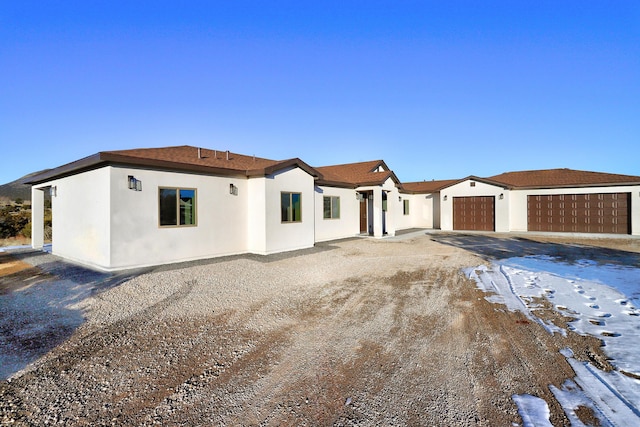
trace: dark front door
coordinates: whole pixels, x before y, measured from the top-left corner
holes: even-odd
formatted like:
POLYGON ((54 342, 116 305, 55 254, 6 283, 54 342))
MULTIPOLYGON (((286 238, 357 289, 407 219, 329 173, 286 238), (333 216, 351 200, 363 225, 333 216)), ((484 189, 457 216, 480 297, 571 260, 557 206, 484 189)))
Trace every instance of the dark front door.
POLYGON ((360 202, 360 233, 367 233, 368 229, 367 224, 367 200, 366 195, 360 202))

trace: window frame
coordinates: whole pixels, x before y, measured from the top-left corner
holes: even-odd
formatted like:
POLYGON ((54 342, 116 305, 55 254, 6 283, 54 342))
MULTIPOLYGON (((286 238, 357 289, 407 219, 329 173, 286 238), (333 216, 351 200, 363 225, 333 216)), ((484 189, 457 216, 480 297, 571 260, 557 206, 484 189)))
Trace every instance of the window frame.
POLYGON ((197 227, 198 223, 198 216, 197 212, 198 202, 197 189, 198 188, 165 186, 158 186, 158 228, 172 228, 193 227, 197 227), (160 199, 162 190, 174 190, 176 193, 176 203, 175 208, 176 220, 176 224, 162 224, 162 216, 161 199, 160 199), (193 191, 193 224, 180 224, 180 191, 193 191))
POLYGON ((340 196, 328 196, 323 195, 323 220, 339 220, 341 216, 340 207, 340 196), (325 205, 325 198, 330 200, 329 212, 329 216, 326 216, 325 205), (334 216, 334 201, 337 201, 337 216, 334 216))
POLYGON ((409 200, 410 199, 403 199, 403 215, 410 215, 410 210, 409 205, 410 207, 409 200))
POLYGON ((280 213, 281 224, 300 223, 303 221, 302 214, 302 193, 293 191, 280 191, 280 204, 281 206, 280 213), (290 208, 293 204, 293 196, 298 194, 299 200, 299 220, 294 219, 294 210, 290 208), (287 215, 288 219, 284 220, 282 215, 283 207, 283 196, 288 194, 289 198, 289 206, 287 215))

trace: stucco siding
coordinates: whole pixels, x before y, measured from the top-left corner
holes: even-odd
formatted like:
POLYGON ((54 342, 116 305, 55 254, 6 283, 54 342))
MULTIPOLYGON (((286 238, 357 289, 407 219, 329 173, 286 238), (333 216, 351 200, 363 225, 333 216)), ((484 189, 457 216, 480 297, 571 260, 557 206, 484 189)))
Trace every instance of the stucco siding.
POLYGON ((356 196, 356 191, 352 189, 339 188, 335 187, 315 186, 315 240, 318 242, 354 236, 359 234, 359 227, 360 203, 356 196), (340 218, 324 218, 324 196, 333 197, 339 197, 340 202, 340 218))
POLYGON ((99 267, 108 267, 111 261, 110 240, 110 194, 109 166, 48 182, 46 186, 56 186, 56 195, 51 197, 52 215, 52 228, 53 238, 52 253, 68 259, 99 267))
POLYGON ((242 253, 247 251, 247 207, 248 193, 247 178, 233 178, 114 167, 111 171, 111 252, 111 268, 124 268, 132 266, 150 265, 242 253), (160 187, 190 189, 196 189, 196 226, 161 227, 159 220, 159 191, 160 187), (127 175, 132 175, 137 179, 142 181, 142 191, 134 191, 127 188, 127 175), (230 183, 237 187, 237 195, 229 194, 230 183))
POLYGON ((265 217, 266 231, 266 247, 264 252, 259 252, 266 254, 312 247, 314 243, 314 178, 306 172, 298 168, 291 168, 266 177, 265 184, 266 213, 265 217), (281 215, 281 192, 301 193, 301 222, 283 222, 281 215))
POLYGON ((431 194, 406 194, 400 193, 399 195, 402 199, 400 202, 399 214, 397 224, 397 230, 412 228, 434 228, 434 196, 431 194), (409 200, 409 215, 404 214, 404 200, 409 200))
POLYGON ((248 194, 247 233, 247 248, 248 252, 259 254, 263 254, 267 252, 266 233, 266 200, 265 196, 266 186, 266 177, 257 177, 249 179, 247 184, 248 190, 248 194))

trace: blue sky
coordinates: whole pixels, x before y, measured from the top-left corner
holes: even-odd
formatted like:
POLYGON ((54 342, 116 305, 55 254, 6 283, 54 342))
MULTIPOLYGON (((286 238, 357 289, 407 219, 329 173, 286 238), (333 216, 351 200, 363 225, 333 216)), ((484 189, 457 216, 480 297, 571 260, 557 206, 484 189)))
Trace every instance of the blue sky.
POLYGON ((508 171, 562 167, 640 175, 640 1, 400 1, 190 1, 0 1, 0 184, 31 172, 60 165, 100 151, 185 144, 276 159, 299 157, 314 166, 378 159, 384 159, 402 181, 459 178, 470 175, 489 176, 508 171))

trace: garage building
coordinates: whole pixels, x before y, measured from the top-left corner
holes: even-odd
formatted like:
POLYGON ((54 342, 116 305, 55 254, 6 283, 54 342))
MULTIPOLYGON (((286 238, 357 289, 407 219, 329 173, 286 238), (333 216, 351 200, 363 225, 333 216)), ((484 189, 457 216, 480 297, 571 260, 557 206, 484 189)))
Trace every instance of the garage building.
POLYGON ((509 172, 487 178, 471 176, 439 188, 441 225, 442 230, 516 232, 554 232, 640 235, 640 177, 634 176, 566 169, 550 169, 529 171, 509 172))

